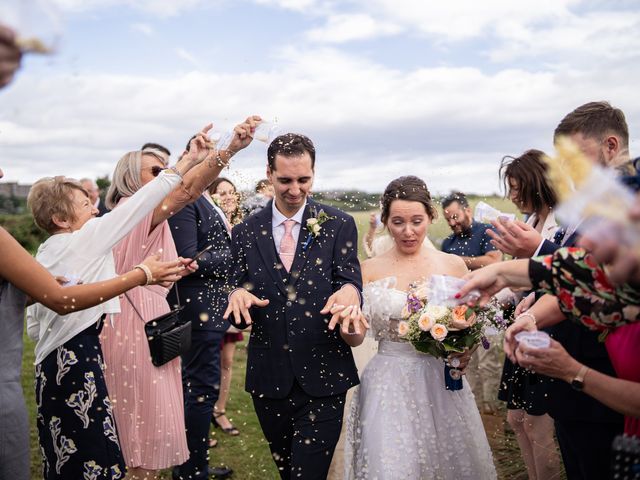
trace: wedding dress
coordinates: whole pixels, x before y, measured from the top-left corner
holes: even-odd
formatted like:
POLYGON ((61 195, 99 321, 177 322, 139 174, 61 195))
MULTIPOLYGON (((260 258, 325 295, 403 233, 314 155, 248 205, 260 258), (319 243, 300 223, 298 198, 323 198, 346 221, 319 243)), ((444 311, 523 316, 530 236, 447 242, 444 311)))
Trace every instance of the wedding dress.
POLYGON ((371 331, 380 342, 378 353, 368 364, 354 393, 347 422, 345 453, 345 479, 388 480, 466 479, 483 480, 497 478, 490 447, 470 388, 465 378, 463 390, 446 391, 444 381, 444 364, 442 360, 416 351, 410 343, 397 336, 398 321, 407 296, 406 292, 395 289, 396 281, 393 276, 367 284, 363 291, 365 315, 371 325, 371 331))

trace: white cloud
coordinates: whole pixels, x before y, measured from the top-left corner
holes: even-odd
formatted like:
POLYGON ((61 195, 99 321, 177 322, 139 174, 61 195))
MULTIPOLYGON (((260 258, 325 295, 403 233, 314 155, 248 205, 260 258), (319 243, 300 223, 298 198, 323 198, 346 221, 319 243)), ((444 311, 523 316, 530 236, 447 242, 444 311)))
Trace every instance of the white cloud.
POLYGON ((181 47, 177 47, 173 49, 179 58, 185 60, 193 66, 197 68, 201 67, 200 63, 196 56, 185 49, 181 47))
POLYGON ((354 40, 359 40, 388 35, 398 34, 402 28, 387 22, 380 22, 367 15, 361 14, 340 14, 329 17, 325 26, 307 31, 307 38, 313 42, 324 43, 341 43, 354 40))
MULTIPOLYGON (((113 7, 128 7, 150 13, 159 17, 171 17, 180 13, 189 11, 203 5, 208 5, 212 4, 203 0, 182 0, 178 1, 172 0, 53 0, 52 2, 62 13, 71 12, 75 13, 112 8, 113 7)), ((226 0, 219 0, 220 3, 226 0)))
POLYGON ((151 25, 143 23, 135 23, 131 25, 132 30, 135 31, 139 32, 145 35, 150 37, 154 35, 155 31, 151 25))
MULTIPOLYGON (((587 101, 607 99, 624 109, 633 132, 639 128, 640 108, 634 102, 639 66, 629 65, 608 77, 596 69, 536 72, 514 69, 488 74, 476 68, 421 68, 403 72, 330 49, 298 50, 290 48, 281 52, 276 69, 235 74, 213 74, 194 72, 166 77, 111 75, 50 75, 46 78, 24 71, 12 87, 3 92, 3 108, 0 112, 0 155, 7 178, 30 182, 41 176, 62 173, 77 177, 109 173, 119 156, 149 140, 164 143, 176 153, 181 151, 187 138, 209 121, 216 121, 216 128, 227 129, 250 114, 260 114, 269 119, 277 117, 285 130, 307 133, 316 143, 318 151, 318 188, 356 187, 379 192, 390 179, 410 172, 422 176, 436 193, 458 188, 483 193, 497 191, 497 165, 504 154, 517 154, 531 147, 549 149, 553 128, 566 112, 587 101)), ((233 162, 252 181, 264 176, 265 146, 257 143, 241 154, 233 162)))

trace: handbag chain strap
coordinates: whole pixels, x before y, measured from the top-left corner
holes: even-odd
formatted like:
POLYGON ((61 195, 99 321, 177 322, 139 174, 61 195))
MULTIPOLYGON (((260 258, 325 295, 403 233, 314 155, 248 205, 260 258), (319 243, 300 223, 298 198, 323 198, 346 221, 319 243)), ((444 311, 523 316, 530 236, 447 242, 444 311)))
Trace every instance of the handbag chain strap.
MULTIPOLYGON (((137 308, 128 295, 127 292, 124 292, 124 295, 127 300, 130 304, 142 322, 145 323, 144 319, 137 308)), ((175 289, 176 298, 177 302, 177 306, 179 307, 181 306, 178 289, 177 288, 176 283, 175 281, 171 289, 175 289)))

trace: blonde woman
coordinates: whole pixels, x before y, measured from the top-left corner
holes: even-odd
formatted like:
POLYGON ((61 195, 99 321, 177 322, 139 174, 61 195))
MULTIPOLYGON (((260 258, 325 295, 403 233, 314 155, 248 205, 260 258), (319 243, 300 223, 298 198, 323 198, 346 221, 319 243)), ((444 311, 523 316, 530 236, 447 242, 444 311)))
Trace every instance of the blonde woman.
MULTIPOLYGON (((180 357, 158 367, 152 365, 144 326, 146 322, 171 310, 167 301, 168 288, 155 286, 133 289, 121 302, 121 311, 113 325, 106 325, 101 336, 102 347, 105 355, 107 385, 114 402, 114 412, 119 431, 121 446, 130 479, 156 479, 159 470, 188 462, 193 453, 187 443, 184 409, 180 357)), ((143 220, 113 248, 117 272, 126 271, 149 251, 161 250, 163 256, 171 257, 177 255, 167 220, 200 197, 206 188, 227 165, 234 153, 250 144, 252 131, 260 117, 251 117, 236 127, 234 140, 226 151, 210 151, 205 160, 185 175, 181 185, 169 192, 162 205, 149 212, 143 220)), ((116 212, 128 205, 141 189, 154 180, 154 175, 165 167, 165 157, 148 148, 141 152, 130 153, 120 160, 114 172, 111 186, 107 194, 107 206, 116 212)), ((190 142, 188 152, 182 155, 182 160, 201 155, 195 138, 190 142)))

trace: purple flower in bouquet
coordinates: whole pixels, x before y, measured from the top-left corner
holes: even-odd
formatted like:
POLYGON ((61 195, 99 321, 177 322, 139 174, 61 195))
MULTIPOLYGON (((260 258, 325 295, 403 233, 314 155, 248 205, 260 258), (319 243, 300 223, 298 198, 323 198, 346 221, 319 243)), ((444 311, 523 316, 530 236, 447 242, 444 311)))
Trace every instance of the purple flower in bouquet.
POLYGON ((411 314, 419 312, 422 309, 423 305, 419 298, 413 294, 409 294, 408 296, 407 305, 408 310, 411 314))
POLYGON ((484 349, 487 350, 490 348, 490 343, 486 336, 483 335, 481 338, 481 342, 484 349))

